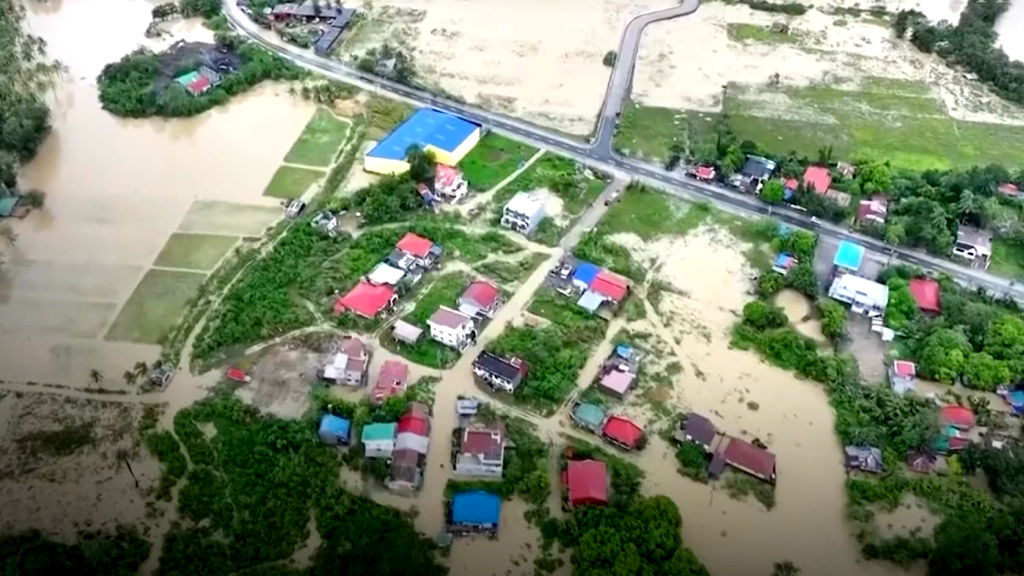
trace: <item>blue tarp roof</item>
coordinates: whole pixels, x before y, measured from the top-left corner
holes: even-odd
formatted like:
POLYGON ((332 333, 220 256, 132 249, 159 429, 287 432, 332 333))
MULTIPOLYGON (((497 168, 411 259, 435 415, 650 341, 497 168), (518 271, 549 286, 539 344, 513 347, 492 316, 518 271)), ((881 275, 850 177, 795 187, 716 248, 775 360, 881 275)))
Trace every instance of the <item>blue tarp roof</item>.
POLYGON ((778 254, 774 262, 773 267, 784 268, 788 267, 795 258, 790 254, 782 252, 778 254))
POLYGON ((452 520, 454 524, 463 524, 484 525, 488 524, 497 525, 500 519, 501 499, 498 495, 483 491, 471 491, 454 494, 452 501, 452 520))
POLYGON ((615 349, 615 354, 621 357, 628 359, 632 357, 633 353, 633 349, 631 346, 623 345, 618 345, 615 349))
POLYGON ((1014 406, 1024 406, 1024 390, 1017 390, 1009 393, 1008 401, 1014 406))
POLYGON ((862 263, 865 253, 865 248, 857 244, 844 240, 840 243, 834 259, 834 265, 851 270, 858 270, 862 263))
POLYGON ((349 438, 351 424, 349 420, 334 415, 328 414, 322 418, 319 429, 320 433, 328 432, 344 438, 349 438))
POLYGON ((422 148, 430 146, 453 153, 479 126, 466 120, 429 108, 421 108, 403 122, 390 134, 382 140, 368 152, 366 156, 396 160, 405 160, 409 146, 416 145, 422 148))
POLYGON ((595 292, 588 290, 578 300, 577 305, 592 313, 596 311, 605 300, 605 297, 595 292))
POLYGON ((573 275, 573 281, 582 283, 589 287, 600 271, 600 267, 592 263, 584 261, 577 261, 575 271, 573 275))

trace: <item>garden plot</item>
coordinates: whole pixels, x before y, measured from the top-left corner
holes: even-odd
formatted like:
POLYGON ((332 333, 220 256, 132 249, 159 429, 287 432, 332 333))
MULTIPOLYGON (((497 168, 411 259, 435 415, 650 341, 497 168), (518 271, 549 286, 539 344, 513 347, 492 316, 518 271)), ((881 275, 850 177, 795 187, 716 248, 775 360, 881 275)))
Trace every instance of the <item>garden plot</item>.
POLYGON ((268 184, 263 194, 270 197, 284 199, 298 198, 304 196, 311 186, 316 185, 327 173, 323 171, 301 167, 284 165, 280 167, 275 173, 268 184))
POLYGON ((180 232, 227 234, 247 236, 258 236, 282 216, 282 210, 276 206, 258 206, 216 201, 196 201, 191 206, 179 227, 180 232))
POLYGON ((191 234, 175 233, 168 240, 154 262, 154 266, 168 268, 176 268, 201 271, 207 271, 212 270, 238 241, 238 237, 206 234, 191 234))
POLYGON ((179 271, 152 269, 143 278, 121 310, 106 336, 106 340, 157 344, 163 337, 179 320, 187 303, 195 294, 205 279, 206 274, 179 271))
POLYGON ((318 108, 298 139, 284 158, 285 163, 313 166, 326 167, 330 165, 338 149, 344 140, 351 125, 349 121, 338 117, 326 109, 318 108))

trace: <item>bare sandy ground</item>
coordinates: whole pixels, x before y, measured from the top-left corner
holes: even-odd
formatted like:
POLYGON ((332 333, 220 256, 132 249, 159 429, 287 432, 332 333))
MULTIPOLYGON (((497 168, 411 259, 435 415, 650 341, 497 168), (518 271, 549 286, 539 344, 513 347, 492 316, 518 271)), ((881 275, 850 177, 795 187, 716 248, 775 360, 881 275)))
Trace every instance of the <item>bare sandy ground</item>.
MULTIPOLYGON (((887 24, 877 19, 841 15, 835 11, 837 7, 855 7, 858 3, 820 0, 809 3, 816 7, 803 16, 794 17, 755 11, 743 6, 709 2, 691 17, 652 24, 645 31, 639 54, 633 96, 643 104, 671 108, 716 111, 720 109, 722 86, 731 82, 756 85, 766 85, 774 74, 778 74, 781 86, 800 86, 821 82, 877 77, 926 82, 941 97, 953 117, 962 120, 1009 123, 1022 123, 1019 110, 1001 101, 984 87, 951 70, 939 59, 918 53, 908 42, 895 40, 887 24), (731 41, 726 26, 735 23, 768 26, 776 22, 785 22, 800 39, 799 44, 777 44, 731 41)), ((956 20, 963 6, 961 1, 908 0, 884 3, 892 12, 905 8, 918 8, 934 19, 956 20)))

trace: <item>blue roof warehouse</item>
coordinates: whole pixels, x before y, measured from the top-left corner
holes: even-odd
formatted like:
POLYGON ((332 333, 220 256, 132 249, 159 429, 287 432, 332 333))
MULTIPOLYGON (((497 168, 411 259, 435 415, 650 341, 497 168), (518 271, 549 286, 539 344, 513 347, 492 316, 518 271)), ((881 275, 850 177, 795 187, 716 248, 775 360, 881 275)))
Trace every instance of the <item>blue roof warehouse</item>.
POLYGON ((481 136, 481 126, 455 116, 430 108, 421 108, 411 115, 375 146, 364 156, 364 171, 381 174, 402 174, 410 168, 405 159, 410 146, 417 146, 434 154, 436 162, 454 167, 478 142, 481 136))
POLYGON ((451 501, 449 531, 455 534, 464 534, 484 532, 497 534, 501 508, 501 498, 496 494, 484 491, 468 491, 454 494, 451 501))

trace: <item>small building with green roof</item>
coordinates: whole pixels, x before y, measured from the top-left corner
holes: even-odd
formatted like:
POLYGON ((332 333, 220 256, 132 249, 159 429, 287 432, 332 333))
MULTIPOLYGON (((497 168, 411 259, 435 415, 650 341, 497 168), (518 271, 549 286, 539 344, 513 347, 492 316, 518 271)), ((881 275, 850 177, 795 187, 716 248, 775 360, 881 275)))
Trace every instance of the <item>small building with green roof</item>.
POLYGON ((596 404, 586 403, 577 403, 573 407, 570 413, 571 420, 578 426, 596 433, 600 433, 607 415, 604 409, 596 404))
POLYGON ((374 423, 365 425, 362 429, 361 439, 364 446, 364 456, 367 458, 390 458, 395 447, 395 442, 397 427, 396 423, 374 423))

